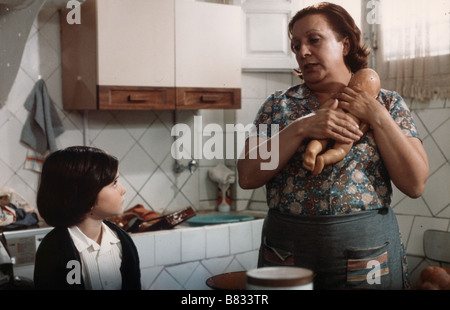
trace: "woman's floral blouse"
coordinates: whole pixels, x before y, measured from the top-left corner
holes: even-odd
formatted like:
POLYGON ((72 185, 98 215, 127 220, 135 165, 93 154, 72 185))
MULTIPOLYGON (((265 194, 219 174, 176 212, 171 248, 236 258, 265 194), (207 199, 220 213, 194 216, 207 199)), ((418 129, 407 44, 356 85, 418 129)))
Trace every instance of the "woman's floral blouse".
MULTIPOLYGON (((266 184, 267 200, 269 208, 297 215, 335 215, 382 208, 390 206, 392 191, 390 178, 382 160, 375 142, 372 130, 369 130, 360 140, 355 143, 347 156, 339 162, 333 165, 326 166, 318 176, 311 177, 310 172, 303 168, 302 163, 305 148, 307 143, 303 143, 295 154, 281 171, 266 184)), ((316 98, 304 83, 282 91, 276 92, 269 97, 261 107, 254 122, 257 134, 261 137, 271 137, 271 124, 277 124, 279 131, 300 117, 305 116, 319 109, 319 105, 316 98), (265 123, 268 126, 258 126, 265 123)), ((405 102, 397 93, 382 89, 379 94, 377 100, 386 107, 392 117, 407 136, 419 138, 415 123, 405 102)))

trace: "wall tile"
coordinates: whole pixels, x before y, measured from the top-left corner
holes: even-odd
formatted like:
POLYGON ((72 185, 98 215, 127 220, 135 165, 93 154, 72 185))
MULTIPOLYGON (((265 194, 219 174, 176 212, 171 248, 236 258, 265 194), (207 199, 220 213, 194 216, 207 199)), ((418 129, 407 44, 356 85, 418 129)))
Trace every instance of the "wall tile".
POLYGON ((150 288, 152 290, 179 290, 183 289, 183 286, 174 279, 166 270, 162 270, 160 274, 157 277, 152 284, 150 288))
POLYGON ((449 219, 434 218, 428 217, 421 217, 417 216, 414 221, 410 237, 408 241, 408 254, 423 256, 424 255, 423 248, 423 234, 425 230, 429 229, 433 229, 447 231, 449 227, 449 219))
POLYGON ((12 117, 2 126, 0 133, 0 140, 5 147, 0 147, 0 159, 9 166, 12 170, 16 171, 20 169, 24 163, 27 149, 24 145, 18 143, 20 140, 22 129, 22 124, 20 124, 16 118, 12 117))
POLYGON ((432 216, 432 215, 429 209, 423 199, 420 197, 417 199, 412 199, 408 197, 406 197, 401 201, 393 208, 395 213, 398 214, 406 214, 415 215, 428 216, 432 216))
POLYGON ((185 289, 190 290, 205 290, 210 288, 206 285, 206 280, 210 277, 212 276, 205 267, 198 263, 197 267, 190 277, 186 282, 184 285, 185 289))
POLYGON ((245 269, 235 257, 227 267, 225 270, 226 273, 231 272, 243 271, 245 269))
POLYGON ((120 172, 123 177, 126 178, 136 191, 139 191, 142 187, 148 180, 157 167, 155 163, 145 152, 139 144, 134 144, 124 158, 120 162, 120 172))
POLYGON ((128 152, 135 142, 130 135, 117 120, 113 119, 108 123, 93 141, 93 145, 106 151, 115 156, 120 160, 122 160, 126 154, 128 152), (117 142, 120 141, 120 143, 117 142))
POLYGON ((432 174, 438 169, 447 161, 446 159, 437 145, 434 140, 434 137, 430 135, 431 136, 429 136, 423 140, 423 145, 426 151, 428 157, 429 163, 430 176, 432 174))
POLYGON ((447 206, 450 200, 449 180, 450 172, 450 165, 447 163, 431 176, 428 181, 423 197, 429 207, 434 215, 440 212, 446 206, 447 206))
POLYGON ((155 280, 162 271, 163 270, 163 266, 155 266, 157 267, 145 268, 141 268, 141 289, 144 290, 150 290, 152 287, 152 285, 155 280))
POLYGON ((261 219, 259 220, 251 221, 252 231, 252 239, 253 249, 259 249, 261 242, 262 229, 264 221, 265 220, 261 219))
POLYGON ((262 98, 266 97, 266 73, 260 73, 254 72, 250 73, 245 71, 242 76, 242 85, 246 85, 242 89, 242 98, 262 98))
POLYGON ((14 174, 14 171, 1 160, 0 161, 0 172, 1 170, 0 177, 0 186, 2 186, 3 187, 11 178, 14 174))
POLYGON ((235 256, 219 256, 221 257, 216 257, 209 259, 202 260, 202 264, 208 271, 210 273, 213 275, 224 273, 226 269, 232 261, 234 257, 235 256))
POLYGON ((154 210, 162 213, 173 199, 175 197, 177 190, 164 173, 161 169, 157 169, 152 175, 148 181, 141 189, 139 194, 152 208, 154 210))
POLYGON ((176 264, 181 262, 181 236, 180 232, 176 231, 167 231, 162 231, 155 234, 155 265, 165 265, 176 264))
POLYGON ((415 217, 410 215, 402 215, 396 214, 397 219, 401 236, 402 236, 402 242, 403 242, 406 249, 407 254, 409 254, 408 244, 411 233, 412 225, 415 217))
POLYGON ((450 119, 447 120, 447 121, 434 131, 432 135, 434 139, 438 145, 440 149, 448 161, 450 160, 450 141, 449 137, 450 129, 450 119))
POLYGON ((181 257, 183 262, 194 260, 200 260, 206 258, 206 233, 204 228, 193 228, 189 229, 181 231, 181 257))
POLYGON ((230 234, 230 253, 233 254, 245 252, 252 250, 252 229, 251 225, 247 222, 232 224, 229 226, 230 234))
POLYGON ((140 267, 143 268, 153 267, 155 264, 155 238, 154 234, 148 233, 140 233, 138 234, 132 234, 132 238, 137 248, 139 254, 140 260, 140 267))
POLYGON ((250 270, 256 268, 257 268, 258 256, 258 250, 255 250, 247 252, 235 255, 237 262, 238 260, 240 264, 243 268, 243 270, 250 270))
POLYGON ((155 121, 144 134, 139 140, 140 144, 144 149, 158 165, 162 163, 165 158, 170 155, 170 151, 173 141, 169 131, 158 118, 155 121))
POLYGON ((220 256, 229 255, 230 253, 230 244, 229 229, 228 225, 217 225, 213 226, 205 226, 206 234, 206 257, 208 258, 220 256))
POLYGON ((430 109, 426 110, 416 110, 416 113, 426 128, 427 128, 428 132, 432 132, 443 123, 450 117, 450 109, 430 109))
POLYGON ((171 266, 167 266, 165 269, 176 281, 182 285, 186 285, 185 284, 197 268, 199 266, 199 262, 189 262, 171 266))
POLYGON ((157 117, 154 111, 140 111, 137 114, 136 111, 121 111, 114 114, 115 118, 120 122, 125 130, 129 132, 132 137, 137 141, 139 140, 146 131, 153 123, 157 117))

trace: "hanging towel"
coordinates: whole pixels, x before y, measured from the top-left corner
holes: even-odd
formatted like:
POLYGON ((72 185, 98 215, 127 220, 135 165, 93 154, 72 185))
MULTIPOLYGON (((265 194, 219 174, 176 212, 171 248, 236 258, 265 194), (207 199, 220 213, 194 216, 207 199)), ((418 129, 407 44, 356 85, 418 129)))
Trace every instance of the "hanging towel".
POLYGON ((51 99, 48 94, 47 89, 43 80, 39 79, 36 83, 32 91, 28 97, 24 105, 26 109, 30 112, 22 130, 21 141, 26 144, 31 148, 41 154, 45 154, 48 149, 51 153, 57 150, 55 138, 64 132, 64 129, 51 99))
POLYGON ((230 169, 223 164, 224 163, 219 163, 217 166, 208 170, 208 174, 211 180, 218 183, 220 185, 227 185, 231 184, 235 182, 235 172, 230 169))
POLYGON ((44 161, 45 157, 45 155, 39 153, 29 148, 27 151, 27 153, 24 168, 28 170, 31 170, 37 172, 41 172, 42 170, 42 165, 44 161))

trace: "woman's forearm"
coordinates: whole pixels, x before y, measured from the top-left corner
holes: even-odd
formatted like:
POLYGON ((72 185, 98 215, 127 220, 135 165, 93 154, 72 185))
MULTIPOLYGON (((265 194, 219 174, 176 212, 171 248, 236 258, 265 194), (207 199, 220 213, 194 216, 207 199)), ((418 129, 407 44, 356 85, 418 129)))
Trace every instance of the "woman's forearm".
POLYGON ((392 181, 398 189, 410 197, 416 198, 422 195, 424 191, 429 172, 428 159, 426 153, 420 140, 412 137, 408 137, 403 133, 398 125, 390 116, 387 111, 373 122, 371 124, 376 142, 378 148, 384 163, 388 171, 392 181))
POLYGON ((299 130, 294 126, 289 126, 269 139, 266 139, 255 136, 247 139, 244 150, 237 163, 239 179, 239 185, 244 189, 254 189, 262 186, 268 182, 274 175, 280 171, 294 154, 302 143, 304 138, 299 130))

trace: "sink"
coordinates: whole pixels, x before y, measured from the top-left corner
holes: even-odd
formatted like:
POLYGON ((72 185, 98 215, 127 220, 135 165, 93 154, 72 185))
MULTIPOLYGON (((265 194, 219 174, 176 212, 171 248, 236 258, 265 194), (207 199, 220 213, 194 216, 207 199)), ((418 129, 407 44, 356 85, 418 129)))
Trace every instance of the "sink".
POLYGON ((208 215, 197 215, 191 218, 186 221, 189 225, 194 226, 200 226, 220 224, 242 222, 256 219, 252 216, 247 215, 231 214, 212 214, 208 215))

